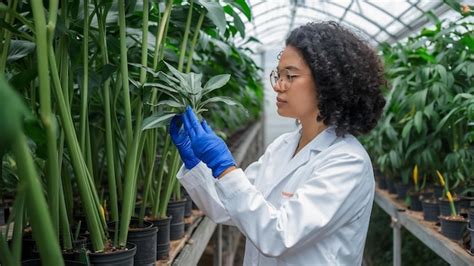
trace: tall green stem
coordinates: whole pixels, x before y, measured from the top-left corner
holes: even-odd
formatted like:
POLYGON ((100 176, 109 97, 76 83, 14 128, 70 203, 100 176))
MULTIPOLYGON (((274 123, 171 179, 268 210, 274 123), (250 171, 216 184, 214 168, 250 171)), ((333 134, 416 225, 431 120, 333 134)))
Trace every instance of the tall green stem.
POLYGON ((184 62, 185 54, 187 43, 188 37, 189 35, 192 18, 193 8, 193 0, 190 0, 190 5, 187 18, 185 31, 183 37, 182 44, 181 44, 179 60, 178 65, 178 70, 181 71, 182 71, 184 62))
MULTIPOLYGON (((115 171, 114 148, 114 142, 113 135, 111 106, 110 93, 110 77, 104 83, 103 91, 104 101, 105 130, 106 150, 107 172, 109 191, 109 197, 110 199, 109 204, 111 209, 112 221, 117 222, 118 220, 118 205, 117 196, 116 175, 115 171)), ((107 15, 107 10, 103 10, 104 14, 102 12, 98 12, 99 29, 99 44, 102 55, 102 65, 104 66, 109 63, 105 27, 105 19, 107 15)), ((96 1, 96 9, 98 5, 96 1)))
MULTIPOLYGON (((51 110, 51 98, 50 83, 48 69, 48 59, 47 55, 48 51, 47 36, 46 28, 49 30, 53 27, 53 34, 55 25, 57 12, 57 1, 50 1, 50 20, 47 27, 46 24, 42 3, 36 1, 32 1, 32 5, 33 15, 35 23, 38 67, 38 71, 40 83, 40 116, 46 131, 47 141, 47 165, 48 183, 47 190, 51 216, 56 235, 59 236, 59 170, 56 137, 54 126, 54 117, 51 110)), ((49 38, 55 38, 53 36, 49 38)))
POLYGON ((158 63, 159 56, 160 52, 160 47, 164 47, 163 42, 165 34, 165 28, 169 19, 171 12, 173 1, 174 0, 168 0, 167 4, 158 28, 157 29, 157 34, 155 43, 155 47, 153 61, 153 69, 156 70, 158 63))
POLYGON ((142 108, 141 103, 138 108, 136 125, 135 126, 135 133, 132 144, 130 146, 127 153, 126 160, 124 180, 125 180, 124 191, 121 214, 119 236, 119 246, 125 246, 127 238, 128 233, 128 229, 134 206, 135 202, 135 191, 137 175, 136 169, 137 165, 137 156, 140 145, 141 132, 142 116, 142 108))
MULTIPOLYGON (((50 216, 48 214, 48 207, 41 188, 41 184, 38 176, 36 172, 34 163, 27 144, 26 138, 23 134, 19 134, 15 139, 13 146, 13 150, 17 160, 19 172, 21 179, 21 183, 25 186, 26 194, 26 201, 31 222, 34 237, 41 256, 42 265, 64 265, 60 247, 56 236, 54 230, 50 216)), ((41 8, 40 3, 36 1, 38 4, 33 4, 33 9, 37 10, 41 8)))
POLYGON ((81 104, 80 127, 80 146, 84 157, 86 157, 86 135, 87 131, 86 129, 87 125, 88 93, 88 85, 89 81, 88 77, 89 53, 89 14, 88 9, 89 2, 88 0, 84 0, 83 5, 84 12, 83 37, 84 35, 83 44, 83 75, 81 95, 81 104))
MULTIPOLYGON (((0 74, 4 73, 9 50, 11 37, 11 33, 9 30, 5 29, 5 30, 1 32, 0 36, 0 40, 3 40, 3 45, 1 46, 2 50, 0 56, 0 74)), ((11 25, 12 24, 14 20, 14 16, 10 15, 11 14, 6 14, 5 18, 5 22, 9 25, 11 25)), ((18 3, 18 0, 14 0, 9 2, 9 8, 14 11, 15 11, 18 3)))
POLYGON ((188 58, 186 69, 186 73, 189 73, 191 69, 193 59, 193 55, 194 51, 200 32, 201 27, 205 16, 205 11, 202 11, 199 18, 198 22, 195 29, 193 38, 190 49, 189 53, 188 58))
POLYGON ((118 4, 119 6, 119 17, 120 39, 120 60, 123 91, 123 95, 125 112, 126 138, 127 138, 127 149, 131 148, 133 135, 132 126, 132 119, 130 99, 129 83, 128 78, 128 65, 126 41, 126 33, 125 10, 125 0, 119 0, 118 4))
POLYGON ((145 67, 147 66, 148 56, 147 58, 148 52, 148 31, 149 9, 149 1, 147 0, 143 0, 143 7, 142 28, 142 40, 141 61, 142 67, 140 70, 140 82, 142 85, 145 84, 146 80, 146 72, 147 74, 145 67))

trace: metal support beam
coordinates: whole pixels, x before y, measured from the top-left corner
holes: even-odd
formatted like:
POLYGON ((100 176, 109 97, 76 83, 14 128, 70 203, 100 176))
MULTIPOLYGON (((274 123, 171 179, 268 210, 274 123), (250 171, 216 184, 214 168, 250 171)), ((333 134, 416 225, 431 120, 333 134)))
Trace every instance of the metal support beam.
POLYGON ((400 266, 402 265, 401 260, 402 262, 401 253, 401 241, 402 243, 401 236, 401 226, 397 218, 392 218, 392 220, 391 225, 393 229, 393 265, 396 266, 400 266))
POLYGON ((223 251, 222 234, 222 224, 218 224, 215 232, 216 236, 214 245, 215 249, 214 248, 215 251, 213 259, 214 259, 214 266, 222 266, 222 255, 223 251))

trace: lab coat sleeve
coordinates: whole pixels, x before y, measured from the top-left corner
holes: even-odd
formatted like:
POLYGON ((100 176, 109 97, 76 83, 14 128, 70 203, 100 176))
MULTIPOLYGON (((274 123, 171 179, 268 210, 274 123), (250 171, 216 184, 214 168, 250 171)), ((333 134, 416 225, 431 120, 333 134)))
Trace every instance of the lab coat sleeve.
MULTIPOLYGON (((215 185, 216 179, 212 176, 212 172, 202 161, 200 163, 190 170, 189 170, 182 166, 177 175, 177 178, 184 187, 195 203, 213 222, 229 225, 234 225, 217 194, 215 185)), ((264 155, 259 160, 249 165, 245 172, 247 181, 251 184, 253 184, 260 168, 261 167, 264 155)))
POLYGON ((302 186, 296 190, 292 196, 277 209, 263 197, 261 193, 245 178, 245 173, 239 169, 232 171, 221 178, 216 184, 218 196, 235 224, 240 230, 255 246, 263 254, 270 257, 278 257, 309 242, 318 241, 329 235, 346 223, 356 219, 368 201, 371 187, 368 173, 369 163, 357 155, 340 154, 328 158, 325 163, 313 170, 312 174, 302 186))

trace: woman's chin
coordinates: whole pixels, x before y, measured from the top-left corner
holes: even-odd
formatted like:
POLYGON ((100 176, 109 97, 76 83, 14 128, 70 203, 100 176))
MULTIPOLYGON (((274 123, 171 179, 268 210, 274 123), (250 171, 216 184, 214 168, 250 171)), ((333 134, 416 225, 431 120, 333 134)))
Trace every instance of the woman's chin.
POLYGON ((283 117, 292 118, 292 116, 286 111, 282 108, 277 108, 277 111, 278 115, 282 116, 283 117))

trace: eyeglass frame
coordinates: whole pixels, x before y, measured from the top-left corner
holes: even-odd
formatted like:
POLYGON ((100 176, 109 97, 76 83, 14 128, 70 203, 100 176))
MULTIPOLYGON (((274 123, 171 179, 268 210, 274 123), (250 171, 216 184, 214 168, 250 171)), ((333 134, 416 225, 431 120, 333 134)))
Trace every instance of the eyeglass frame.
POLYGON ((270 83, 273 89, 277 83, 280 86, 282 86, 281 82, 283 81, 283 77, 282 79, 280 73, 282 71, 286 71, 288 76, 290 77, 287 82, 288 86, 283 86, 284 90, 285 91, 289 90, 292 84, 294 78, 297 77, 306 75, 310 75, 308 74, 291 74, 290 70, 286 68, 282 69, 283 70, 278 71, 278 69, 273 69, 270 74, 270 83), (276 74, 278 78, 274 81, 274 79, 271 77, 276 74), (275 84, 272 83, 275 82, 275 84))

